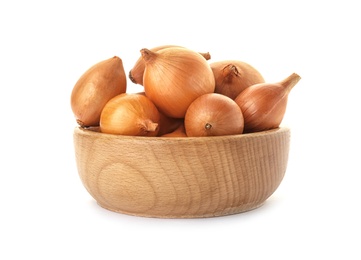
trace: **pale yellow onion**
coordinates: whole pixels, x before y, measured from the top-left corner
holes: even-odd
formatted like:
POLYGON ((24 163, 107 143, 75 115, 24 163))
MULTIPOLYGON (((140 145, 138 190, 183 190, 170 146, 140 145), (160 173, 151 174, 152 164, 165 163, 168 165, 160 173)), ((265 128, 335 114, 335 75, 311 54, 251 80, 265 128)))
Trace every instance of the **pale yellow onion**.
POLYGON ((100 121, 100 131, 104 133, 137 136, 157 136, 159 129, 159 122, 160 118, 158 110, 152 101, 144 95, 136 93, 132 94, 124 93, 113 98, 106 104, 101 114, 100 121))
POLYGON ((145 63, 145 69, 143 79, 144 88, 146 95, 152 100, 159 110, 167 116, 175 118, 184 118, 188 106, 198 97, 205 94, 214 92, 215 85, 215 81, 213 73, 208 63, 201 54, 192 50, 186 48, 170 47, 154 52, 147 49, 142 49, 141 53, 145 63))
POLYGON ((209 93, 201 96, 194 101, 192 103, 187 110, 184 121, 186 133, 188 137, 213 136, 243 134, 244 122, 242 111, 235 101, 228 97, 217 93, 209 93))
POLYGON ((253 85, 246 89, 238 95, 235 101, 238 104, 242 111, 244 116, 245 132, 255 132, 267 130, 279 127, 279 126, 282 121, 287 108, 288 96, 292 88, 298 83, 301 78, 298 74, 292 72, 292 74, 280 82, 274 83, 261 83, 253 85))

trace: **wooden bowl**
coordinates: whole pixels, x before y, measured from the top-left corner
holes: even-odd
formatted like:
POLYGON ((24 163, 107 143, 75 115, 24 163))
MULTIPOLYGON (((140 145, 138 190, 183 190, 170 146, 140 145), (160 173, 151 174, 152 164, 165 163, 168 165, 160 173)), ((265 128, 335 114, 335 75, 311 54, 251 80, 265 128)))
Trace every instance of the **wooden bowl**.
POLYGON ((233 214, 251 210, 261 206, 273 194, 280 184, 286 171, 289 150, 290 132, 289 128, 279 128, 263 132, 230 136, 208 137, 139 137, 105 134, 94 130, 75 128, 74 139, 76 161, 79 175, 84 186, 101 207, 120 213, 148 217, 171 218, 188 218, 211 217, 233 214))

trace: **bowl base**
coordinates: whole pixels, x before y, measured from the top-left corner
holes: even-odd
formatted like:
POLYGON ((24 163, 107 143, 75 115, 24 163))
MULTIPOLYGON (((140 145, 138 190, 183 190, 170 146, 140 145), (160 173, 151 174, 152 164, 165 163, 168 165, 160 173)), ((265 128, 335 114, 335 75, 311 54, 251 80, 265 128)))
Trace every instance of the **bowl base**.
POLYGON ((133 216, 152 218, 176 219, 197 218, 205 218, 218 217, 238 214, 254 210, 264 205, 265 201, 262 202, 257 204, 253 204, 252 206, 243 205, 236 207, 229 208, 224 210, 215 212, 200 214, 186 214, 180 215, 164 214, 166 215, 158 214, 154 214, 140 213, 125 211, 109 207, 97 202, 98 205, 103 208, 110 211, 122 214, 133 216))

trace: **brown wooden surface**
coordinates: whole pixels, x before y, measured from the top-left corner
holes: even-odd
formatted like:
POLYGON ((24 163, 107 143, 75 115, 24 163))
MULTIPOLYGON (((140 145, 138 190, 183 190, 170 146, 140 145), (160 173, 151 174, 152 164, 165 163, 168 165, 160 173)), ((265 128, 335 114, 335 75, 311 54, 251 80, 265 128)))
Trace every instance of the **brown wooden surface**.
POLYGON ((287 127, 258 133, 233 136, 183 138, 135 137, 104 134, 75 127, 74 136, 75 153, 79 175, 85 187, 101 207, 114 211, 134 215, 150 217, 175 218, 189 218, 218 216, 232 214, 247 211, 261 206, 270 195, 277 189, 283 178, 286 170, 289 150, 290 131, 287 127))

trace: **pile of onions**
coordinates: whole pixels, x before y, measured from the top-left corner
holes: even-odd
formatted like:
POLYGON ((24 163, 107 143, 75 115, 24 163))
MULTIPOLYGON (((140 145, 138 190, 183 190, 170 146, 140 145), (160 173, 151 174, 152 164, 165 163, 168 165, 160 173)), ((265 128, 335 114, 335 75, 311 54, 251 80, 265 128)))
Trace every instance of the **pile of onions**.
POLYGON ((127 93, 127 83, 122 61, 117 56, 94 65, 85 72, 74 86, 71 98, 71 105, 78 124, 82 127, 99 126, 100 131, 104 133, 122 135, 174 138, 231 135, 236 135, 273 129, 279 127, 286 111, 288 96, 292 88, 297 84, 301 77, 294 73, 276 83, 266 82, 261 74, 256 68, 245 62, 238 60, 223 60, 209 63, 210 53, 200 53, 184 47, 173 45, 164 45, 148 49, 144 48, 140 50, 141 56, 135 63, 129 74, 129 79, 135 84, 143 85, 145 91, 136 93, 127 93))

